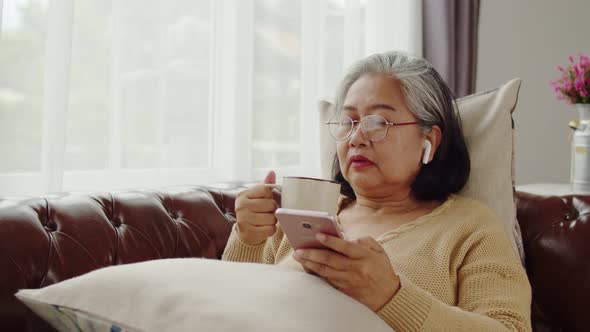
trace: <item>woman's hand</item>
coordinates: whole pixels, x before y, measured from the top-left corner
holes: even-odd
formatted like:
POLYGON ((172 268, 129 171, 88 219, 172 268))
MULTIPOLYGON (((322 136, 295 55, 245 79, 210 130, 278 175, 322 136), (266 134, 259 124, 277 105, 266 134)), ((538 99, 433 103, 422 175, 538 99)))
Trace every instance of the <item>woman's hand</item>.
POLYGON ((318 234, 318 240, 333 250, 319 249, 299 249, 293 255, 296 260, 302 264, 306 271, 314 273, 322 277, 337 289, 363 303, 376 312, 380 309, 396 294, 400 287, 399 277, 395 273, 383 248, 372 237, 365 237, 352 241, 345 240, 323 234, 318 234))
POLYGON ((249 188, 239 193, 235 202, 236 220, 238 232, 238 236, 241 241, 249 245, 258 245, 264 242, 267 238, 275 233, 277 220, 273 212, 277 209, 278 205, 273 198, 273 187, 267 184, 275 184, 275 173, 271 171, 267 175, 263 183, 249 188))

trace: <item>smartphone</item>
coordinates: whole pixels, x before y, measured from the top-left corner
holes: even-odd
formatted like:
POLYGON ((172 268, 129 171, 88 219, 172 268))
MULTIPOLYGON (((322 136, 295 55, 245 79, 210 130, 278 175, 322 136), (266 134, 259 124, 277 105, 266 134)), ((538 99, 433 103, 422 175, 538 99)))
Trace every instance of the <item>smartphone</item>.
POLYGON ((341 238, 344 237, 334 217, 325 212, 283 208, 278 208, 275 212, 278 221, 289 242, 294 249, 306 249, 310 248, 319 249, 330 249, 316 239, 316 234, 321 233, 341 238))

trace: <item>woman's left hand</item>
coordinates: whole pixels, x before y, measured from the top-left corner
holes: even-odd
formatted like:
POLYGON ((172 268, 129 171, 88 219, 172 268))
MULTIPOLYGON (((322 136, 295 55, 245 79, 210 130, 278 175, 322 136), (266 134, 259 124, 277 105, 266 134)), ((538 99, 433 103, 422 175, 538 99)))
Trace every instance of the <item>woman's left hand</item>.
POLYGON ((400 281, 394 270, 384 249, 372 237, 364 237, 353 241, 349 241, 319 233, 317 239, 332 250, 320 249, 299 249, 292 255, 308 272, 312 272, 323 278, 336 288, 366 305, 372 310, 376 312, 380 309, 396 294, 400 287, 400 281))

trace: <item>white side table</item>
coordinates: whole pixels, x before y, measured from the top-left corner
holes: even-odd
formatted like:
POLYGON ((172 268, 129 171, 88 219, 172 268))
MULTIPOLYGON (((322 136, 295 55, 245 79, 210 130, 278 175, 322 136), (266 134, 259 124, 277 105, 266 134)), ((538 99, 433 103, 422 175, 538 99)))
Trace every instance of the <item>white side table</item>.
POLYGON ((586 195, 590 194, 590 192, 574 191, 571 184, 567 183, 535 183, 533 184, 517 185, 516 188, 517 191, 526 192, 533 194, 539 195, 550 196, 557 196, 577 194, 586 195))

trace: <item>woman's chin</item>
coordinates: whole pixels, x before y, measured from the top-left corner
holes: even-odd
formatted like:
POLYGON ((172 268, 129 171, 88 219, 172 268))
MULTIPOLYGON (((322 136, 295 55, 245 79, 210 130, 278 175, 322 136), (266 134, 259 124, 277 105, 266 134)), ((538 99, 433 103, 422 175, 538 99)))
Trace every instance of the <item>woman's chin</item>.
POLYGON ((372 176, 366 172, 354 172, 349 173, 348 181, 355 190, 358 189, 366 189, 374 187, 377 183, 375 176, 372 176))

